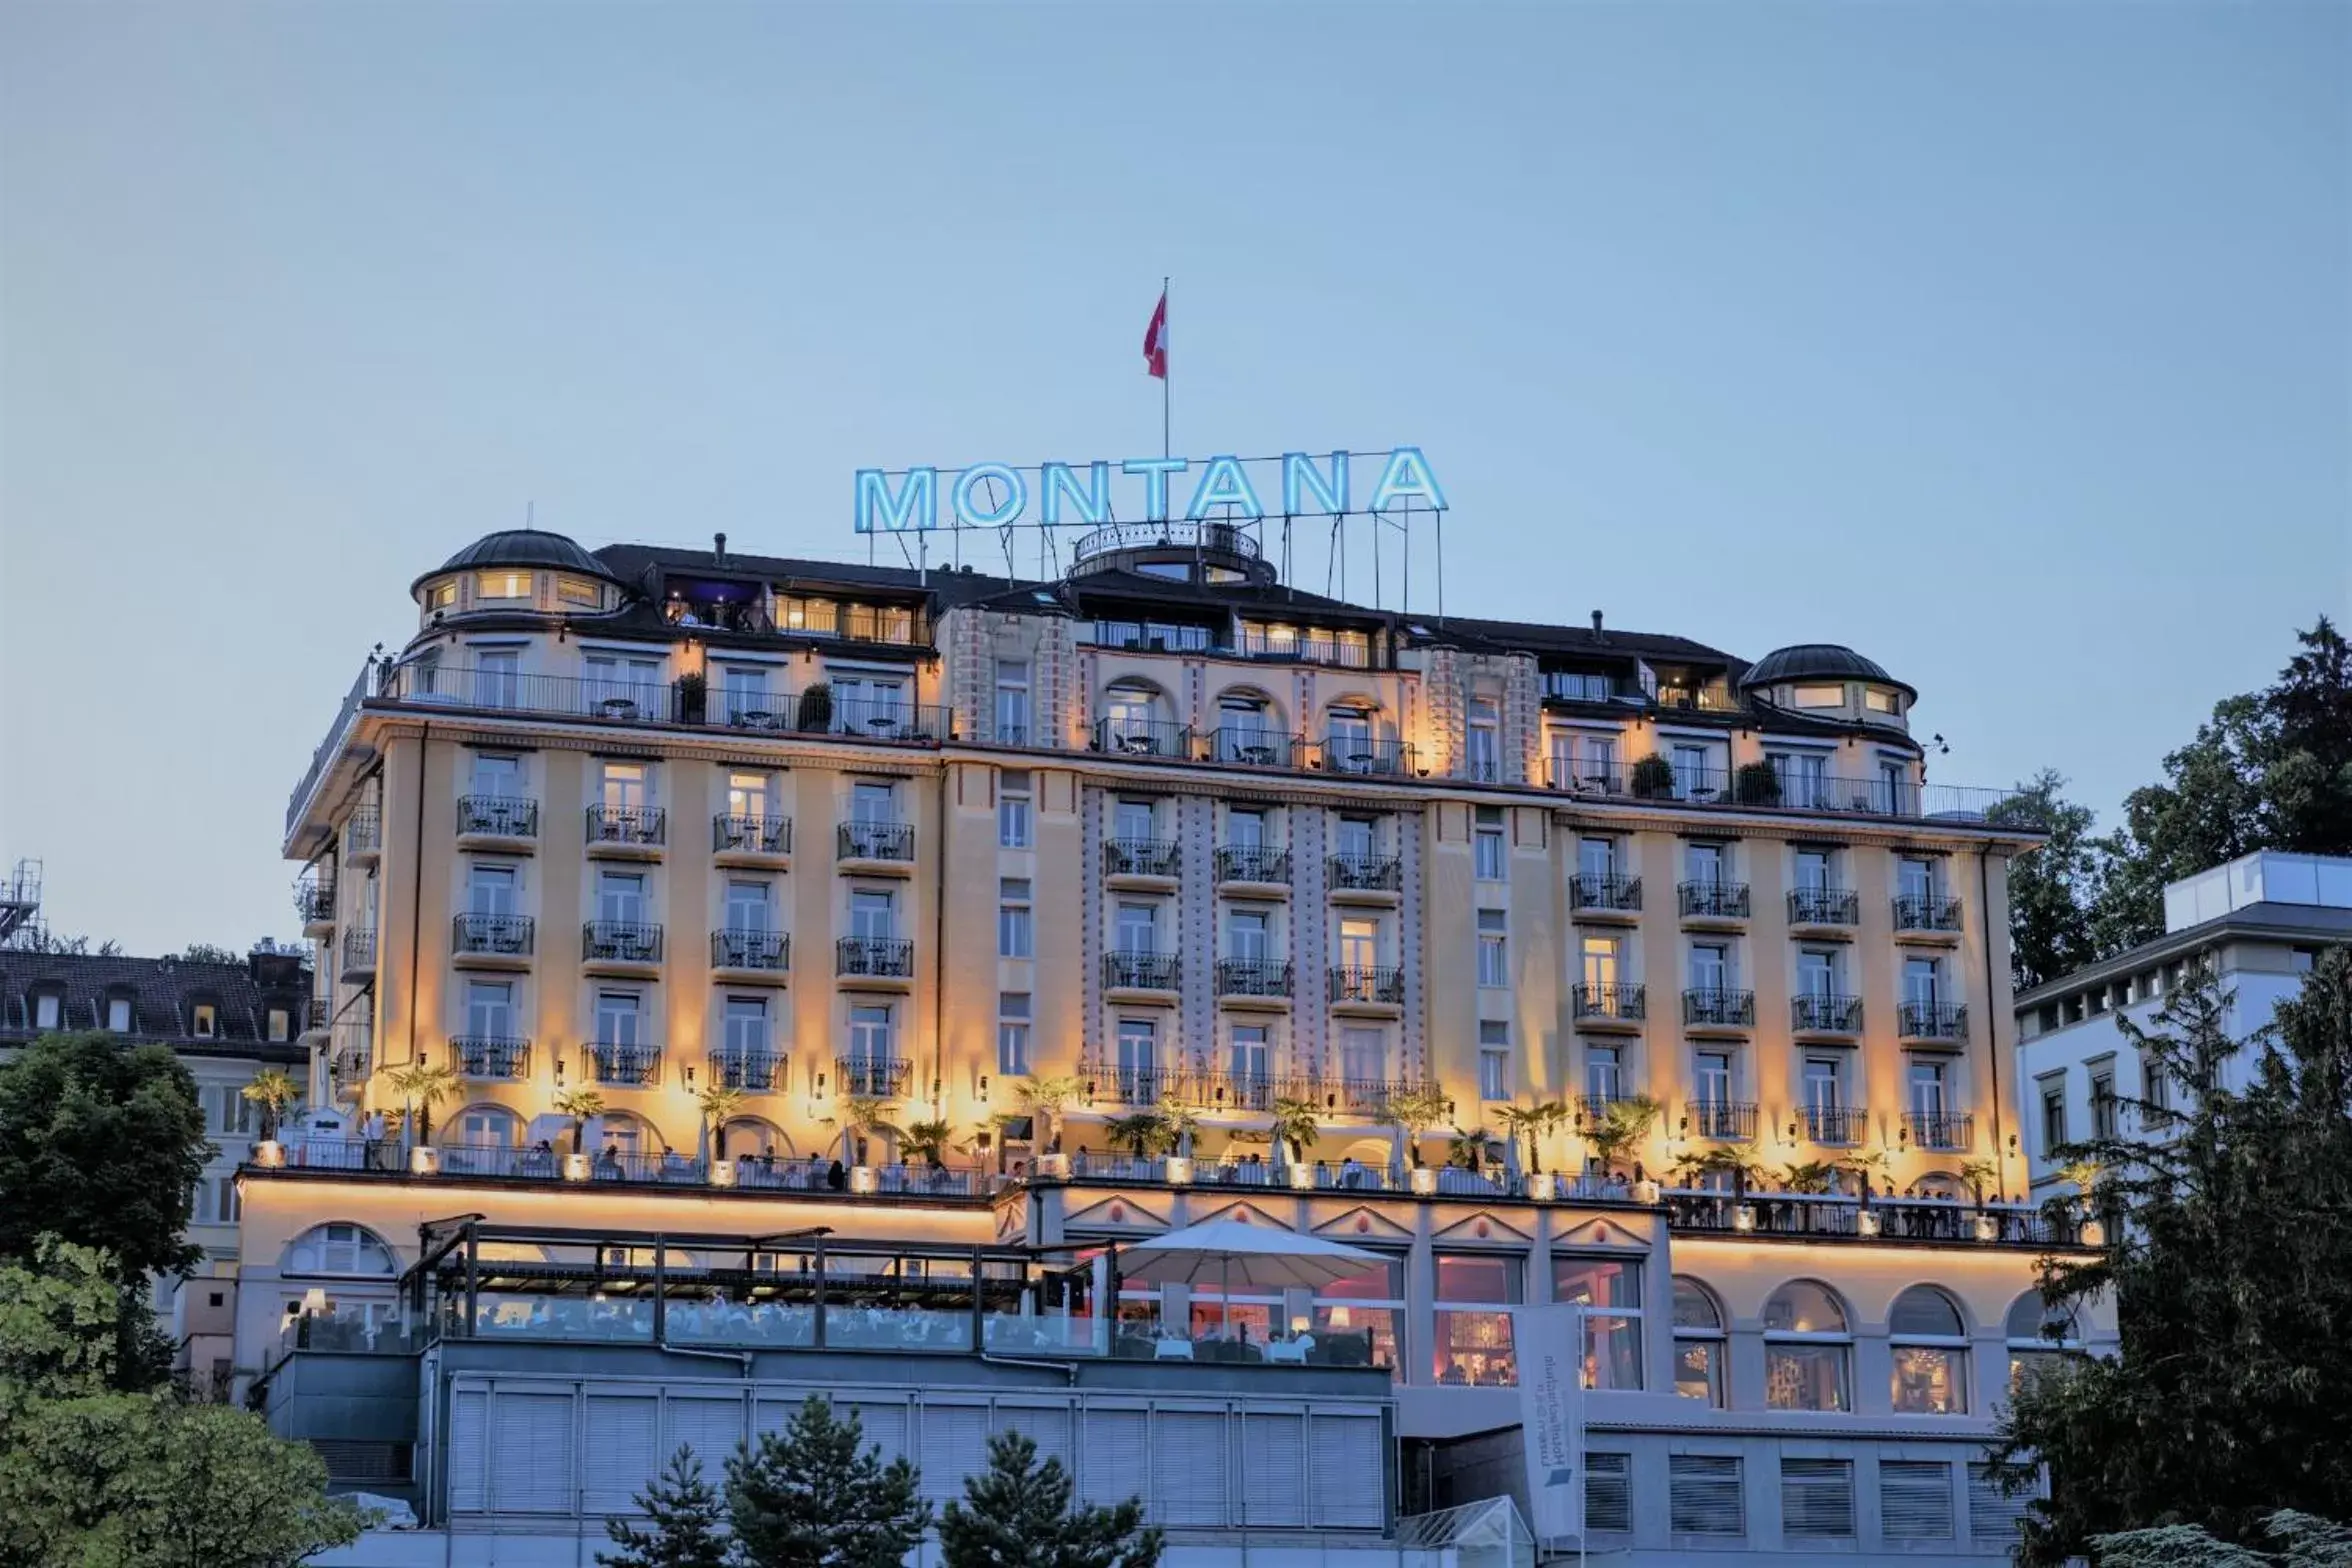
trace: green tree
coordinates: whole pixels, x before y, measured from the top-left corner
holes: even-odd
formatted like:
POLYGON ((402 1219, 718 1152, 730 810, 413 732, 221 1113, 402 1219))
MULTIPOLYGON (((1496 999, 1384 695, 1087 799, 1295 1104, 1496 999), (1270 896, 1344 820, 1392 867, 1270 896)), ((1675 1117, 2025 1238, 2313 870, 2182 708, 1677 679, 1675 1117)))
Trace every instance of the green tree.
POLYGON ((1609 1174, 1627 1154, 1641 1144, 1660 1115, 1662 1108, 1657 1100, 1648 1096, 1634 1096, 1610 1100, 1601 1115, 1586 1129, 1586 1140, 1602 1174, 1609 1174))
POLYGON ((1149 1159, 1166 1152, 1174 1144, 1174 1134, 1166 1119, 1156 1110, 1145 1110, 1115 1119, 1104 1128, 1106 1138, 1114 1147, 1125 1146, 1139 1159, 1149 1159))
POLYGON ((2104 883, 2106 851, 2091 835, 2093 811, 2061 797, 2066 780, 2054 770, 2045 770, 2019 785, 2016 795, 1989 810, 1988 819, 2001 825, 2034 829, 2049 835, 2043 845, 2010 863, 2009 888, 2012 979, 2019 990, 2035 987, 2084 967, 2098 957, 2092 926, 2104 883))
POLYGON ((261 1136, 266 1140, 276 1138, 284 1112, 301 1099, 302 1089, 286 1072, 276 1068, 267 1068, 258 1072, 240 1091, 242 1098, 261 1107, 263 1116, 261 1136))
POLYGON ((430 1145, 432 1108, 435 1103, 456 1093, 460 1086, 457 1076, 449 1067, 419 1060, 393 1069, 387 1075, 387 1085, 410 1110, 406 1120, 415 1130, 415 1144, 430 1145))
POLYGON ((2352 1530, 2291 1510, 2281 1510, 2264 1521, 2263 1533, 2278 1549, 2260 1552, 2217 1539, 2197 1525, 2170 1525, 2093 1537, 2100 1568, 2352 1568, 2352 1530))
POLYGON ((178 962, 242 966, 245 962, 245 957, 229 949, 206 943, 198 942, 190 945, 177 956, 178 962))
POLYGON ((1114 1506, 1074 1505, 1073 1478, 1057 1456, 1038 1461, 1035 1442, 1016 1430, 990 1437, 987 1470, 964 1481, 964 1500, 946 1504, 939 1525, 944 1568, 1156 1568, 1164 1546, 1161 1530, 1144 1525, 1141 1499, 1131 1498, 1114 1506))
POLYGON ((864 1449, 862 1425, 854 1413, 840 1421, 824 1398, 812 1395, 793 1416, 782 1434, 768 1433, 728 1462, 726 1491, 739 1554, 750 1568, 897 1568, 931 1523, 931 1506, 919 1497, 917 1470, 903 1457, 883 1463, 878 1445, 864 1449))
POLYGON ((584 1153, 585 1124, 588 1120, 602 1116, 608 1105, 600 1090, 591 1086, 576 1086, 559 1091, 554 1097, 553 1106, 558 1113, 570 1119, 573 1154, 584 1153))
POLYGON ((606 1534, 621 1550, 616 1553, 598 1553, 597 1562, 605 1568, 728 1568, 731 1553, 722 1529, 727 1512, 720 1494, 705 1480, 703 1464, 690 1447, 681 1446, 658 1477, 634 1498, 652 1528, 641 1531, 617 1518, 606 1520, 606 1534))
POLYGON ((2019 1388, 2003 1415, 1993 1459, 2018 1484, 2047 1463, 2051 1496, 2030 1506, 2022 1560, 2051 1565, 2086 1552, 2093 1536, 2168 1524, 2199 1525, 2224 1541, 2253 1545, 2263 1518, 2285 1507, 2332 1519, 2352 1518, 2352 1336, 2338 1330, 2352 1320, 2352 950, 2330 949, 2261 1037, 2242 1046, 2229 1034, 2228 998, 2197 969, 2144 1031, 2119 1014, 2115 1025, 2178 1089, 2167 1104, 2125 1101, 2150 1137, 2098 1139, 2061 1150, 2062 1158, 2096 1163, 2094 1204, 2113 1218, 2098 1251, 2043 1259, 2041 1293, 2053 1305, 2103 1295, 2113 1300, 2123 1343, 2119 1357, 2083 1361, 2019 1388), (2243 1092, 2225 1088, 2224 1065, 2249 1052, 2251 1076, 2243 1092))
POLYGON ((1515 1141, 1523 1139, 1530 1173, 1541 1173, 1540 1144, 1541 1137, 1565 1124, 1570 1114, 1564 1102, 1553 1100, 1522 1106, 1514 1104, 1502 1108, 1498 1114, 1508 1133, 1515 1141))

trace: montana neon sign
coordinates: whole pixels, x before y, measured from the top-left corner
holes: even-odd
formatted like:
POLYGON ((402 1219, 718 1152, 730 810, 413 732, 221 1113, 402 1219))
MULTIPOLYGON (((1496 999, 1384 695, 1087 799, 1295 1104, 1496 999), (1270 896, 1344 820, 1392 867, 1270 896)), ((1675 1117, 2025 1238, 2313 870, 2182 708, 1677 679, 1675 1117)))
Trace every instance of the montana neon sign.
POLYGON ((1384 452, 1285 453, 1278 458, 1136 458, 1075 464, 1051 461, 1030 468, 989 461, 954 471, 922 466, 903 470, 856 470, 854 526, 859 533, 1102 525, 1116 521, 1259 521, 1269 516, 1330 517, 1414 509, 1444 511, 1448 502, 1434 473, 1418 446, 1400 446, 1384 452), (1354 495, 1352 462, 1378 466, 1378 476, 1360 504, 1354 495), (1139 504, 1122 515, 1114 500, 1114 467, 1120 490, 1139 504), (1189 481, 1190 496, 1181 514, 1170 513, 1172 495, 1189 481), (1265 504, 1269 495, 1280 503, 1273 512, 1265 504))

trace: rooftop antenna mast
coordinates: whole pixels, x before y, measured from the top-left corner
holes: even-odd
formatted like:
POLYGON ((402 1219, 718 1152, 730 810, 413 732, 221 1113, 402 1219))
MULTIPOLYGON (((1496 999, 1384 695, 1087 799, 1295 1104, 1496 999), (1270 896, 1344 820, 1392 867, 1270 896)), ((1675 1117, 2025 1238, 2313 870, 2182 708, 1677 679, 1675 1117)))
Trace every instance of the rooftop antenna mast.
POLYGON ((0 946, 7 946, 20 930, 37 930, 43 879, 43 861, 23 857, 17 861, 5 881, 0 881, 0 946))

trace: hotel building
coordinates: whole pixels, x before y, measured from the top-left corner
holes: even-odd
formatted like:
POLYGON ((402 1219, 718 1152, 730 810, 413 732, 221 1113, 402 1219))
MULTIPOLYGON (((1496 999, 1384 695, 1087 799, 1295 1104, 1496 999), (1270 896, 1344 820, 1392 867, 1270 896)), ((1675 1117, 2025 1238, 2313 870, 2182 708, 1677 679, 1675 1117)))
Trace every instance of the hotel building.
POLYGON ((2017 1365, 2101 1338, 2094 1322, 2045 1325, 2031 1294, 2035 1256, 2071 1242, 2021 1205, 2005 906, 2008 862, 2036 840, 1984 817, 1994 794, 1927 783, 1907 685, 1845 647, 1801 643, 1750 662, 1680 636, 1384 612, 1290 589, 1224 524, 1104 528, 1055 582, 625 545, 592 552, 545 531, 492 534, 417 579, 414 635, 361 672, 288 806, 286 837, 322 986, 311 1132, 246 1170, 241 1361, 284 1429, 319 1442, 343 1478, 409 1494, 433 1528, 589 1533, 680 1437, 723 1447, 806 1387, 830 1388, 952 1488, 986 1429, 1030 1408, 1096 1496, 1141 1490, 1184 1548, 1390 1545, 1397 1515, 1523 1490, 1511 1306, 1588 1303, 1586 1544, 1644 1563, 1878 1553, 2000 1563, 2019 1507, 1986 1484, 1980 1446, 2017 1365), (1321 1292, 1121 1286, 1116 1248, 1226 1214, 1365 1247, 1383 1264, 1321 1292), (414 1100, 417 1068, 446 1070, 428 1138, 369 1136, 414 1100), (1121 1122, 1157 1110, 1183 1124, 1175 1152, 1124 1153, 1121 1122), (566 1095, 600 1095, 577 1157, 566 1095))

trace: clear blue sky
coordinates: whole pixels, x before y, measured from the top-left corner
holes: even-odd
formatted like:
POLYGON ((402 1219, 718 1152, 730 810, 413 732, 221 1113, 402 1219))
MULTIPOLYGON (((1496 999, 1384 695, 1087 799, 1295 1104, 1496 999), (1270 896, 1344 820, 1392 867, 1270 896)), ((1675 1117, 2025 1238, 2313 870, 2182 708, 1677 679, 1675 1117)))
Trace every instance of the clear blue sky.
POLYGON ((1997 785, 2051 764, 2107 816, 2220 695, 2259 684, 2291 653, 2291 628, 2352 602, 2352 8, 2337 4, 1050 7, 18 4, 0 10, 0 855, 46 858, 51 923, 150 950, 293 931, 277 844, 284 801, 370 643, 407 635, 409 579, 479 533, 536 516, 584 541, 730 539, 767 553, 850 554, 849 475, 857 465, 1129 456, 1157 441, 1158 403, 1138 346, 1162 273, 1175 274, 1179 451, 1422 443, 1449 489, 1448 607, 1686 633, 1752 657, 1790 640, 1847 641, 1922 688, 1919 724, 1950 739, 1937 779, 1997 785))

